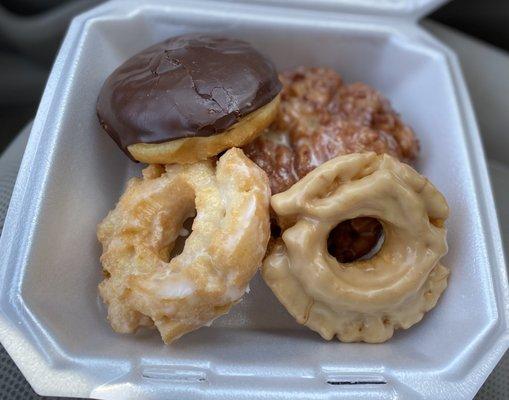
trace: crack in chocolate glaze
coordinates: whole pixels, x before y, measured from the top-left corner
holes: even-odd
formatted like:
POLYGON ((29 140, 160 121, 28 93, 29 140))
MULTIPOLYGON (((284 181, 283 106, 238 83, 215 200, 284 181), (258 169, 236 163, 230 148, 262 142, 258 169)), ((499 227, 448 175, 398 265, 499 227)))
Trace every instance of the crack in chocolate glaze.
POLYGON ((137 143, 160 143, 188 137, 213 135, 224 131, 237 122, 241 118, 268 103, 280 92, 281 87, 274 64, 244 41, 200 34, 190 34, 172 38, 152 46, 133 56, 115 70, 106 80, 98 97, 97 112, 101 125, 129 157, 127 146, 137 143))

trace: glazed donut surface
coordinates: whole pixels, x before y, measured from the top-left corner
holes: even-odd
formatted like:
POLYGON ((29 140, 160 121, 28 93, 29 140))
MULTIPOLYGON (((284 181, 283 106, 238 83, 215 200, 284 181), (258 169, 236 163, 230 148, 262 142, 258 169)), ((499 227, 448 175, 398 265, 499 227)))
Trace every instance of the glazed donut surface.
POLYGON ((407 165, 390 156, 371 153, 357 153, 337 157, 318 167, 286 191, 272 197, 271 204, 280 221, 284 231, 265 259, 262 269, 263 278, 281 302, 298 322, 307 326, 329 340, 336 335, 342 341, 382 342, 390 338, 396 328, 408 328, 422 319, 425 312, 433 308, 447 284, 448 270, 438 262, 447 251, 445 221, 448 216, 448 206, 442 194, 424 177, 407 165), (327 252, 327 239, 332 229, 343 221, 358 217, 372 217, 380 221, 384 230, 384 241, 380 251, 370 259, 341 264, 327 252))
POLYGON ((126 154, 131 155, 126 149, 131 145, 165 143, 184 138, 205 137, 222 133, 247 116, 269 103, 277 96, 281 89, 276 70, 272 62, 248 43, 242 40, 200 33, 189 33, 164 40, 149 47, 134 55, 117 68, 104 82, 97 100, 97 114, 102 127, 126 154))
MULTIPOLYGON (((332 158, 341 155, 359 152, 371 151, 389 154, 405 162, 411 163, 417 158, 419 150, 418 140, 410 126, 405 123, 383 95, 374 88, 361 82, 346 84, 338 73, 330 68, 300 67, 280 73, 280 79, 283 84, 279 112, 271 126, 262 134, 244 148, 247 155, 268 174, 273 195, 286 190, 313 169, 332 158)), ((359 220, 344 221, 335 231, 332 238, 337 243, 336 254, 342 262, 352 261, 368 254, 380 238, 381 226, 377 221, 370 218, 359 220)))
POLYGON ((361 82, 346 84, 338 73, 329 68, 300 67, 279 74, 284 89, 280 93, 281 101, 278 115, 267 131, 245 147, 244 152, 268 174, 273 195, 284 191, 312 170, 330 159, 340 155, 370 151, 389 154, 407 163, 415 161, 419 152, 419 143, 411 127, 405 123, 383 95, 374 88, 361 82))
POLYGON ((105 278, 99 285, 100 295, 108 306, 108 318, 114 330, 121 333, 135 332, 140 326, 156 326, 165 342, 169 343, 186 333, 208 324, 229 310, 247 290, 248 284, 262 262, 269 237, 269 188, 266 175, 238 149, 230 149, 218 160, 216 167, 211 160, 190 165, 150 166, 143 171, 143 179, 132 178, 116 207, 98 227, 98 237, 103 246, 102 262, 105 278), (191 234, 187 237, 182 253, 170 259, 170 254, 185 220, 195 215, 191 234))

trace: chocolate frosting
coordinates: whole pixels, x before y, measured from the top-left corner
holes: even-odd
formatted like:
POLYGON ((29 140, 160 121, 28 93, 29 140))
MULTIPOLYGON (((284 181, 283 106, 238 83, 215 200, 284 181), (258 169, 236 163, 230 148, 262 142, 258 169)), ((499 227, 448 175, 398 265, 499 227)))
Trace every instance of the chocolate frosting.
POLYGON ((281 86, 273 63, 244 41, 199 34, 190 34, 171 38, 152 46, 135 55, 115 70, 105 81, 97 100, 97 113, 102 126, 128 156, 127 146, 136 143, 159 143, 187 137, 214 135, 227 129, 244 116, 270 102, 280 92, 281 86))

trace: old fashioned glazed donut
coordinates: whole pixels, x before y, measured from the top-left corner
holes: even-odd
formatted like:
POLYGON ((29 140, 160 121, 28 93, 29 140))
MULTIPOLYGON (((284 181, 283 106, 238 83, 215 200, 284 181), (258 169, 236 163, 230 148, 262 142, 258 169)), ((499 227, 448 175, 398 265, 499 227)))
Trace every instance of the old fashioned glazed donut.
POLYGON ((143 170, 143 179, 132 178, 116 206, 98 227, 98 237, 103 247, 102 262, 105 278, 99 285, 100 296, 108 306, 108 318, 114 330, 120 333, 133 333, 141 326, 156 326, 165 342, 169 343, 186 333, 208 324, 229 310, 247 290, 249 282, 262 262, 269 237, 269 188, 266 174, 242 153, 241 149, 229 149, 218 161, 216 167, 211 159, 190 165, 152 165, 143 170), (171 258, 171 251, 182 230, 184 221, 195 215, 191 231, 180 254, 171 258))
POLYGON ((262 269, 263 278, 281 302, 298 322, 307 326, 329 340, 336 335, 341 341, 383 342, 390 338, 396 328, 408 328, 422 319, 424 313, 433 308, 447 285, 448 270, 438 261, 447 251, 445 222, 449 212, 447 203, 441 193, 424 177, 407 165, 390 156, 371 153, 357 153, 337 157, 319 166, 286 191, 272 197, 271 204, 284 230, 264 261, 262 269), (360 217, 376 218, 383 225, 384 241, 379 251, 370 259, 344 263, 339 262, 327 251, 329 234, 340 222, 360 217))

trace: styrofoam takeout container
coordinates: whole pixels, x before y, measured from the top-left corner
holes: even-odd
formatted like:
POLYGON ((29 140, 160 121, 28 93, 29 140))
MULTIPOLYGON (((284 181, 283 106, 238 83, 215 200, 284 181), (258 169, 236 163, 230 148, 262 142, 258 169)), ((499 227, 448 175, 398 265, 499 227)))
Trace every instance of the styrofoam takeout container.
POLYGON ((0 241, 1 290, 0 340, 33 387, 39 394, 117 399, 150 399, 405 398, 455 399, 472 397, 508 346, 508 287, 495 211, 483 153, 470 102, 455 55, 408 18, 306 10, 262 4, 255 5, 174 0, 142 2, 127 1, 107 3, 75 19, 59 52, 37 114, 0 241), (251 292, 226 316, 166 347, 154 330, 123 336, 113 333, 105 319, 105 312, 95 289, 101 278, 100 247, 95 236, 96 225, 116 203, 127 179, 141 169, 126 158, 100 128, 95 113, 96 96, 104 80, 113 69, 134 53, 164 38, 192 31, 215 32, 248 40, 273 59, 280 69, 303 65, 334 66, 349 81, 363 80, 381 90, 418 134, 422 147, 418 168, 444 192, 452 211, 448 222, 450 251, 443 261, 452 269, 450 284, 436 308, 411 330, 397 332, 391 341, 380 345, 330 343, 293 321, 258 276, 251 285, 251 292))

